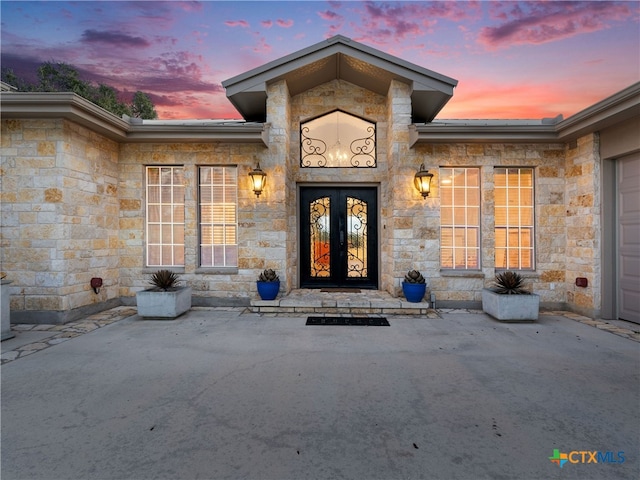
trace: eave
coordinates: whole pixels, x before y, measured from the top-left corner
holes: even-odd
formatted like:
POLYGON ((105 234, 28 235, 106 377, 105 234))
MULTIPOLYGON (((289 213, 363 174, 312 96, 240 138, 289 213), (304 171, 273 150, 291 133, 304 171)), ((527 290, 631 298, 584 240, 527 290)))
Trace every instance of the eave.
POLYGON ((640 81, 619 92, 587 108, 564 120, 560 116, 554 119, 530 120, 443 120, 422 124, 409 125, 411 146, 422 143, 567 143, 587 134, 593 133, 640 116, 640 81))
POLYGON ((570 141, 591 132, 599 131, 632 118, 640 116, 640 81, 583 110, 561 122, 557 124, 557 131, 559 138, 563 141, 570 141))
POLYGON ((209 142, 224 143, 260 143, 266 146, 269 126, 265 124, 236 121, 193 121, 187 120, 178 122, 172 121, 153 121, 149 123, 135 118, 120 118, 74 93, 12 92, 1 92, 0 97, 0 106, 3 119, 67 119, 117 142, 150 143, 205 143, 209 142))
POLYGON ((534 124, 528 125, 515 125, 511 124, 493 125, 476 123, 454 124, 449 124, 445 122, 435 122, 427 124, 409 126, 410 140, 410 146, 420 143, 548 143, 559 142, 558 136, 553 125, 534 124))
POLYGON ((431 121, 450 99, 457 84, 456 80, 395 57, 342 36, 338 35, 229 79, 222 82, 229 100, 246 120, 255 121, 266 121, 267 86, 282 79, 286 82, 290 95, 294 96, 320 85, 336 79, 348 82, 381 95, 387 95, 392 81, 396 80, 408 84, 411 90, 412 116, 414 122, 431 121))

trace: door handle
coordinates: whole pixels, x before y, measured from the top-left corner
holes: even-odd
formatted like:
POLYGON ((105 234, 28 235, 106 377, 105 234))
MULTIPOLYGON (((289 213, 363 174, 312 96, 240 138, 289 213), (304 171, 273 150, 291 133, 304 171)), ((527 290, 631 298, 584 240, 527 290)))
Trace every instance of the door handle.
POLYGON ((340 245, 341 247, 344 246, 344 241, 345 239, 344 234, 344 230, 340 230, 340 245))

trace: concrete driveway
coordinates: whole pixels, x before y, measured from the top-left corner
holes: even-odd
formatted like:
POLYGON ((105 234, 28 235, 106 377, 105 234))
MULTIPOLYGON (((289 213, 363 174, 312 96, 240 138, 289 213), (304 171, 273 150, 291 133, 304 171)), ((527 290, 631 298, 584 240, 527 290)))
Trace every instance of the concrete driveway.
POLYGON ((305 317, 269 318, 233 310, 193 310, 176 321, 145 321, 134 316, 2 365, 2 479, 555 479, 634 479, 640 477, 640 343, 558 316, 542 315, 538 323, 519 325, 498 323, 481 313, 450 312, 438 318, 389 317, 390 327, 305 326, 305 317), (562 467, 550 460, 556 452, 559 459, 568 456, 562 467))

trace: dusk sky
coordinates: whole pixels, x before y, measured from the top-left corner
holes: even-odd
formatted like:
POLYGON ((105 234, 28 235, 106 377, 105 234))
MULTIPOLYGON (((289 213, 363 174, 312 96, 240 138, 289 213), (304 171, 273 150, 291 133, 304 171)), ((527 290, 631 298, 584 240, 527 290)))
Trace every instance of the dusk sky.
POLYGON ((480 1, 452 2, 285 1, 123 2, 118 1, 29 2, 1 0, 1 63, 23 76, 44 61, 66 62, 78 68, 87 79, 108 84, 124 92, 145 91, 151 95, 161 119, 241 118, 226 97, 220 82, 338 34, 460 81, 452 98, 437 119, 533 118, 569 116, 640 80, 640 2, 603 1, 491 2, 480 1))

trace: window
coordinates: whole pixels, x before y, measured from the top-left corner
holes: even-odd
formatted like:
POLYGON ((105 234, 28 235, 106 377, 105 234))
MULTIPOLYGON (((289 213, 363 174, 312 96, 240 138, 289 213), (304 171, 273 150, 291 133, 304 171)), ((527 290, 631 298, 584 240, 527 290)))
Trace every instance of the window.
POLYGON ((479 168, 440 168, 441 221, 441 268, 450 269, 479 269, 480 261, 479 257, 480 247, 480 173, 479 168))
POLYGON ((237 167, 208 166, 199 168, 200 235, 200 265, 204 267, 238 267, 237 220, 237 167))
POLYGON ((533 168, 495 168, 494 173, 495 195, 495 268, 500 269, 534 269, 534 213, 533 168))
POLYGON ((301 124, 300 167, 340 167, 371 168, 376 167, 376 131, 375 124, 341 111, 335 111, 328 114, 301 124))
POLYGON ((184 183, 183 168, 178 166, 160 167, 150 167, 146 168, 147 199, 146 212, 146 218, 147 266, 184 266, 184 183))

